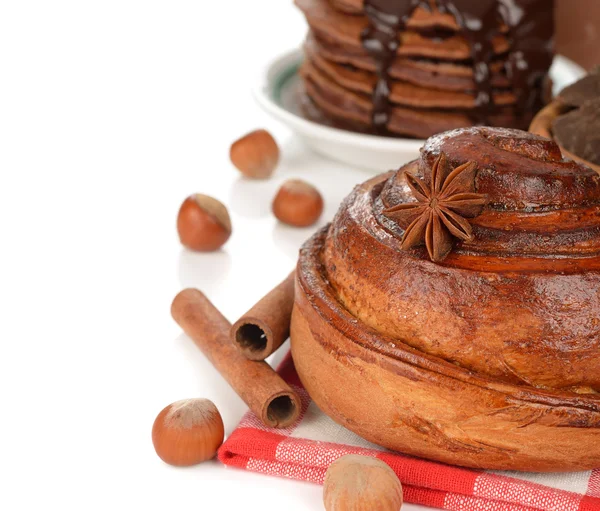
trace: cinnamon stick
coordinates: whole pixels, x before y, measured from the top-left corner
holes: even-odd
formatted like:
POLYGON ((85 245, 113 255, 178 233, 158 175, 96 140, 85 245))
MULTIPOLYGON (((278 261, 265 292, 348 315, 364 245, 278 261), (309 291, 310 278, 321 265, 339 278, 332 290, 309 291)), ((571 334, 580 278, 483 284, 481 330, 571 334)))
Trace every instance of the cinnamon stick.
POLYGON ((252 360, 263 360, 276 351, 289 336, 292 311, 294 303, 294 284, 295 272, 292 272, 287 278, 265 296, 235 323, 231 330, 231 339, 245 357, 252 360))
POLYGON ((187 289, 180 292, 174 299, 171 309, 172 316, 176 321, 255 414, 269 427, 286 427, 295 421, 300 413, 300 400, 298 396, 284 380, 265 362, 250 361, 243 356, 230 341, 229 334, 232 326, 228 321, 203 293, 196 289, 187 289))

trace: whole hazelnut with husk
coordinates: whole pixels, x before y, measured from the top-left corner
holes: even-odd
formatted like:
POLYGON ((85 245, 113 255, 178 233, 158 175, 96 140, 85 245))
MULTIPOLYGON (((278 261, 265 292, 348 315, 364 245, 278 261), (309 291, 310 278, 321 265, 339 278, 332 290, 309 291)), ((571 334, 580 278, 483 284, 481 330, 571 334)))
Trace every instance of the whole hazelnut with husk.
POLYGON ((251 132, 236 141, 231 145, 230 152, 230 158, 235 167, 246 177, 257 179, 265 179, 271 176, 279 161, 279 148, 273 136, 267 130, 262 129, 251 132))
POLYGON ((229 239, 232 229, 230 217, 226 207, 219 201, 209 196, 201 194, 196 194, 185 199, 180 208, 177 220, 177 229, 181 243, 192 250, 205 252, 217 250, 229 239))
POLYGON ((327 470, 324 483, 324 503, 326 511, 397 511, 401 508, 403 501, 402 485, 393 470, 384 462, 376 458, 357 455, 346 455, 335 461, 327 470))
POLYGON ((207 399, 188 399, 173 403, 162 410, 155 420, 152 430, 152 440, 157 454, 166 463, 177 466, 187 466, 194 465, 213 458, 224 439, 224 428, 221 416, 215 405, 207 399))
POLYGON ((304 181, 295 179, 284 182, 275 196, 272 206, 273 213, 277 219, 286 224, 298 227, 304 227, 312 225, 318 220, 322 213, 323 209, 323 200, 321 195, 315 187, 304 181))

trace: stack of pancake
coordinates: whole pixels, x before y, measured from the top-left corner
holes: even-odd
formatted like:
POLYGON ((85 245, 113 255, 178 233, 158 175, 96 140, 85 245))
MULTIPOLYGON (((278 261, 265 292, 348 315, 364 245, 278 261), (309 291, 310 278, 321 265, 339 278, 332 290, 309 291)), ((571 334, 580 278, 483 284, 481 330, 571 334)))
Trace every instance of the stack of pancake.
POLYGON ((294 0, 305 15, 310 28, 304 47, 306 57, 300 70, 304 86, 303 105, 306 116, 323 123, 357 131, 393 136, 426 138, 436 133, 456 128, 483 124, 502 127, 526 129, 534 115, 549 98, 549 80, 547 74, 553 58, 553 0, 294 0))

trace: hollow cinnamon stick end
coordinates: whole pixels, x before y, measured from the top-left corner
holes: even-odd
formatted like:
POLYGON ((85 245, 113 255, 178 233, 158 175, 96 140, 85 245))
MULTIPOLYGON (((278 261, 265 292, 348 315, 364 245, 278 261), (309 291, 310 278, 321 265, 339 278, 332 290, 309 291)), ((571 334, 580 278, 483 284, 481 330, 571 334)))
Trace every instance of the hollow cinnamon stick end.
POLYGON ((264 424, 270 427, 277 428, 284 428, 289 426, 296 422, 300 415, 301 411, 301 402, 299 396, 291 389, 288 391, 283 391, 273 395, 264 405, 261 415, 261 419, 264 424))
POLYGON ((263 360, 279 348, 282 342, 275 345, 275 337, 271 328, 268 323, 259 318, 245 315, 233 325, 231 331, 231 337, 234 344, 245 357, 250 360, 263 360))

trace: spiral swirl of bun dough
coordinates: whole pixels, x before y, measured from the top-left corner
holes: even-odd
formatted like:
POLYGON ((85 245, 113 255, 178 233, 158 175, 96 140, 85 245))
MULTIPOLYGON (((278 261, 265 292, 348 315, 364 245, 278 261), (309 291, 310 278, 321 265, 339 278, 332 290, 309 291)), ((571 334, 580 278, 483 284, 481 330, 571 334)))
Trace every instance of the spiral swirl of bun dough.
POLYGON ((398 339, 422 351, 481 374, 512 383, 593 393, 600 391, 600 177, 589 168, 563 158, 556 143, 525 132, 494 128, 465 128, 437 135, 427 140, 419 159, 394 172, 381 175, 357 187, 342 205, 329 230, 321 256, 327 278, 340 301, 357 319, 379 332, 398 339), (488 202, 481 215, 471 220, 475 239, 463 242, 455 241, 453 251, 441 264, 430 262, 424 247, 406 251, 399 247, 404 230, 381 212, 388 207, 415 200, 405 180, 404 172, 411 172, 428 182, 432 164, 442 151, 454 167, 472 160, 477 163, 476 191, 487 196, 488 202))

